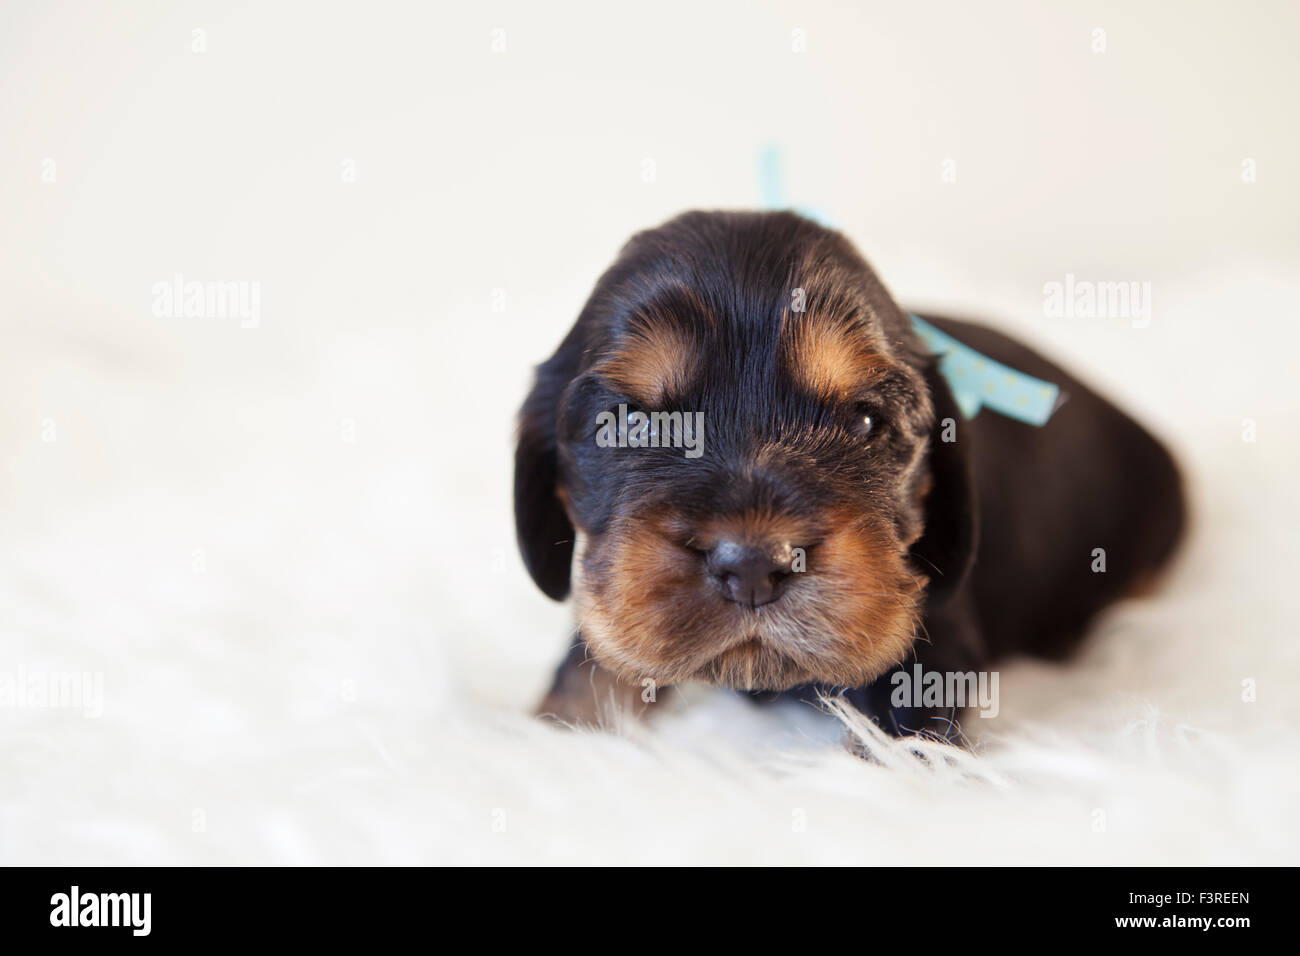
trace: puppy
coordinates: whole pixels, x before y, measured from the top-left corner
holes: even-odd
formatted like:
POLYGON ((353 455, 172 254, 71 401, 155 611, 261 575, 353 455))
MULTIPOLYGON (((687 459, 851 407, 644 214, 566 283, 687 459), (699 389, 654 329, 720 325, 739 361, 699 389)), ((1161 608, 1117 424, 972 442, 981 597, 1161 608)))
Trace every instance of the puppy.
POLYGON ((598 283, 572 329, 538 374, 521 412, 515 475, 516 524, 523 560, 538 587, 556 601, 573 591, 579 634, 540 710, 568 721, 593 721, 604 698, 633 703, 655 697, 644 690, 698 680, 748 692, 841 693, 892 733, 955 736, 957 703, 898 693, 899 673, 970 674, 1013 652, 1061 658, 1078 644, 1091 619, 1111 602, 1139 591, 1173 554, 1185 521, 1180 476, 1171 456, 1141 426, 1053 363, 1004 335, 978 325, 934 317, 924 321, 991 361, 1060 388, 1064 401, 1040 428, 987 408, 964 419, 934 354, 846 238, 792 213, 690 212, 633 237, 598 283))

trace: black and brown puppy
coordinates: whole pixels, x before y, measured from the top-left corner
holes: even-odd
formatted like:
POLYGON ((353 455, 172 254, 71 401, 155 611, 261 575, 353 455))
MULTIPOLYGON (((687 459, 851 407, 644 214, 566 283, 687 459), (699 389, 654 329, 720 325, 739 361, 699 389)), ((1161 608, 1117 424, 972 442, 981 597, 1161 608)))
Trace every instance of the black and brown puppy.
POLYGON ((635 236, 600 280, 573 328, 539 373, 522 411, 515 479, 517 531, 526 566, 541 590, 556 600, 575 593, 579 637, 541 709, 567 720, 593 719, 600 696, 695 680, 750 691, 839 690, 894 732, 952 733, 951 710, 891 706, 889 673, 916 660, 927 670, 972 672, 1011 652, 1061 656, 1076 645, 1090 619, 1109 603, 1137 591, 1172 555, 1184 516, 1179 474, 1169 455, 1143 428, 1062 370, 1018 343, 983 326, 935 318, 928 321, 987 357, 1060 387, 1069 400, 1040 428, 986 410, 965 421, 911 322, 845 237, 791 213, 692 213, 635 236), (609 447, 608 422, 635 412, 678 412, 677 421, 703 422, 694 456, 659 434, 649 447, 609 447))

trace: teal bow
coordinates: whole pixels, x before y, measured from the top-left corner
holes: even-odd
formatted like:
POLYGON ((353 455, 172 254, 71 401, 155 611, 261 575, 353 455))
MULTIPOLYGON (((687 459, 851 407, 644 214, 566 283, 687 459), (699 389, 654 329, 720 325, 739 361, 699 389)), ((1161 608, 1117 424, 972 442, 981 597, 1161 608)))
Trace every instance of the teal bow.
POLYGON ((913 326, 931 352, 941 356, 938 367, 948 384, 964 417, 970 418, 977 414, 981 407, 987 407, 1005 416, 1036 426, 1044 425, 1059 405, 1061 394, 1059 386, 1033 377, 990 359, 912 313, 913 326))

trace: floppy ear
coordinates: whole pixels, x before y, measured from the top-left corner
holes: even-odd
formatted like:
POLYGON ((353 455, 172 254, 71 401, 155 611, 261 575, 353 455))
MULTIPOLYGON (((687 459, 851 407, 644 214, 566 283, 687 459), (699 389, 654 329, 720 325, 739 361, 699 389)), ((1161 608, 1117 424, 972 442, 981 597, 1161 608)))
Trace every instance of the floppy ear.
POLYGON ((574 545, 574 530, 558 497, 557 415, 560 397, 574 374, 580 350, 575 328, 552 357, 538 368, 535 383, 521 410, 515 460, 514 492, 517 539, 525 565, 537 586, 549 597, 558 601, 567 597, 570 585, 570 568, 574 545))
POLYGON ((973 561, 978 535, 978 515, 968 449, 966 443, 968 432, 950 389, 935 364, 931 362, 924 372, 936 412, 936 422, 931 434, 928 463, 931 485, 924 502, 924 531, 911 550, 919 569, 930 577, 926 606, 933 608, 947 601, 963 583, 973 561))

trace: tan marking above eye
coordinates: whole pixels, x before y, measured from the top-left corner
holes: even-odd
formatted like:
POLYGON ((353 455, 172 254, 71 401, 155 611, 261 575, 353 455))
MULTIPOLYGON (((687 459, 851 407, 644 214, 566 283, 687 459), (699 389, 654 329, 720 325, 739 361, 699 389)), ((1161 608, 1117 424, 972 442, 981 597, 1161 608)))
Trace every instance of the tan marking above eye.
POLYGON ((795 380, 815 395, 833 401, 844 400, 878 379, 889 370, 892 362, 873 347, 865 332, 851 325, 806 317, 791 317, 795 320, 787 324, 784 345, 788 365, 795 380))
POLYGON ((679 393, 688 386, 692 378, 696 345, 688 333, 669 324, 660 322, 641 326, 631 331, 612 353, 597 364, 596 371, 645 408, 656 408, 667 396, 679 393))

